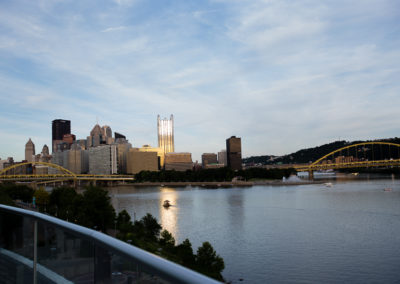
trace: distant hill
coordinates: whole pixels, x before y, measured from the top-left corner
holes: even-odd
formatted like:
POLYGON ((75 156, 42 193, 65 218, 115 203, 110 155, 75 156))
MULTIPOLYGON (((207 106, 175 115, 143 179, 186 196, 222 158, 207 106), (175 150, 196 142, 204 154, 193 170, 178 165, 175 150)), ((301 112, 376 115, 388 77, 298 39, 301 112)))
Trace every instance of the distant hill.
MULTIPOLYGON (((299 164, 313 162, 325 155, 333 151, 348 145, 367 142, 389 142, 393 143, 400 144, 400 138, 393 138, 374 140, 354 141, 350 142, 346 141, 337 141, 319 146, 311 148, 299 150, 297 152, 282 156, 265 155, 261 156, 254 156, 247 158, 242 159, 243 163, 247 165, 262 165, 285 164, 299 164)), ((371 160, 373 156, 378 157, 379 155, 383 157, 389 157, 388 149, 384 148, 378 149, 374 149, 374 154, 371 148, 367 148, 364 154, 366 158, 371 160)), ((400 155, 398 152, 397 156, 400 155)))

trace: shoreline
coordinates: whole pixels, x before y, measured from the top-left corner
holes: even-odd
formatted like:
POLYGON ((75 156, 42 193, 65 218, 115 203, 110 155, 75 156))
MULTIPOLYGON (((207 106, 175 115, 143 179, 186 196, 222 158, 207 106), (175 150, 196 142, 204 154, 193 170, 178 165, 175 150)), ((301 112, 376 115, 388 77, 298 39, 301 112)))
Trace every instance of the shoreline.
POLYGON ((293 186, 300 185, 317 184, 321 184, 325 182, 321 181, 301 181, 291 182, 279 180, 267 180, 263 181, 240 181, 208 182, 151 182, 129 183, 121 183, 117 186, 134 186, 143 187, 152 186, 169 187, 167 186, 176 187, 184 187, 188 186, 203 187, 221 188, 228 187, 249 187, 261 185, 282 186, 293 186))

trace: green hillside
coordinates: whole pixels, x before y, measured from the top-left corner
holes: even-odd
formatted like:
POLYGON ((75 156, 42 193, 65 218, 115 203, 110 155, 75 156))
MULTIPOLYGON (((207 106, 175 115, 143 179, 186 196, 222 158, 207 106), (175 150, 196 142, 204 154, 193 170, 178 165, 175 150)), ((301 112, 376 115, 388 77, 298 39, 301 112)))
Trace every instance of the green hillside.
MULTIPOLYGON (((254 156, 243 159, 243 163, 247 165, 253 165, 251 164, 260 165, 287 164, 296 164, 313 162, 325 155, 342 147, 354 144, 368 142, 388 142, 400 144, 400 138, 392 138, 375 140, 355 141, 350 142, 346 141, 337 141, 319 146, 311 148, 299 150, 297 152, 282 156, 265 155, 261 156, 254 156)), ((377 147, 371 147, 359 148, 356 153, 354 148, 341 154, 355 156, 370 160, 395 158, 396 159, 400 158, 400 153, 399 149, 394 149, 387 146, 381 146, 377 147)))

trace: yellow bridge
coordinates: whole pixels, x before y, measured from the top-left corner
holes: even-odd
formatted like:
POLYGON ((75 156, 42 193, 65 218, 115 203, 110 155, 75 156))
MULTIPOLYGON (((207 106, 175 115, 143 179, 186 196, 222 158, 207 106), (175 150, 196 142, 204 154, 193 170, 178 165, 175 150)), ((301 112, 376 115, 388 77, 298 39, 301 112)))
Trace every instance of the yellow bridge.
MULTIPOLYGON (((363 142, 365 143, 354 144, 346 146, 331 152, 323 156, 314 162, 309 164, 290 166, 295 168, 298 171, 308 171, 312 179, 314 171, 334 169, 353 168, 392 167, 400 167, 400 144, 385 142, 363 142)), ((89 182, 93 183, 100 182, 117 182, 134 181, 133 175, 98 175, 76 174, 58 165, 44 162, 27 162, 13 165, 6 168, 0 171, 0 182, 8 181, 23 182, 29 182, 36 186, 54 183, 72 182, 75 185, 81 182, 89 182), (43 166, 55 169, 55 174, 40 174, 37 166, 43 166), (33 170, 36 166, 36 173, 27 174, 26 169, 30 166, 33 170)))
POLYGON ((400 144, 398 144, 387 142, 366 142, 346 146, 331 152, 323 156, 314 162, 309 164, 293 166, 298 171, 305 171, 309 172, 311 177, 313 172, 314 171, 334 169, 353 168, 387 167, 400 167, 400 144))
POLYGON ((134 179, 133 175, 100 175, 80 174, 76 174, 56 164, 44 162, 26 162, 12 165, 0 171, 0 181, 29 182, 35 186, 40 185, 52 184, 58 183, 71 182, 75 185, 81 181, 95 183, 99 181, 104 182, 118 182, 133 181, 134 179), (51 168, 55 169, 55 174, 41 173, 28 174, 23 172, 30 166, 33 168, 38 165, 47 167, 47 169, 51 168))

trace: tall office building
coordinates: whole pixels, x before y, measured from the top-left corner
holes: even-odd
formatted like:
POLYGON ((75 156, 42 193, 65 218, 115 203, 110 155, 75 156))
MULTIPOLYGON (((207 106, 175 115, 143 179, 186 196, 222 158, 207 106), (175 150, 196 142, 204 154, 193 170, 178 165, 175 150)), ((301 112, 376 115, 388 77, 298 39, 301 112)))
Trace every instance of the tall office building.
POLYGON ((95 147, 100 146, 100 145, 102 141, 102 130, 99 124, 96 124, 93 128, 90 133, 90 136, 87 137, 87 147, 95 147))
POLYGON ((40 155, 40 161, 43 162, 49 162, 51 157, 49 153, 49 149, 47 145, 45 144, 42 149, 42 151, 40 155))
POLYGON ((114 143, 113 145, 104 145, 97 147, 93 147, 89 148, 89 174, 97 174, 108 175, 117 173, 117 147, 114 143))
POLYGON ((158 147, 163 149, 165 154, 166 153, 174 152, 174 129, 173 116, 171 113, 170 119, 165 118, 163 119, 162 120, 158 114, 157 120, 158 134, 158 147))
POLYGON ((34 158, 33 157, 35 154, 35 146, 30 137, 29 139, 25 146, 25 160, 28 162, 32 162, 34 158))
POLYGON ((144 152, 155 152, 157 153, 159 168, 163 168, 164 167, 164 163, 165 155, 164 149, 157 147, 152 147, 149 145, 144 145, 140 148, 138 148, 139 151, 144 152))
POLYGON ((89 154, 87 150, 82 150, 81 146, 78 144, 73 144, 68 152, 68 169, 74 173, 79 174, 86 173, 88 172, 89 164, 89 154))
POLYGON ((71 124, 69 120, 57 119, 52 121, 52 152, 55 152, 57 148, 56 147, 57 143, 62 142, 64 134, 71 134, 71 124))
POLYGON ((118 138, 115 143, 117 147, 117 153, 118 173, 121 174, 126 174, 127 172, 127 159, 129 151, 132 147, 132 146, 127 140, 122 138, 118 138))
POLYGON ((227 165, 228 167, 234 170, 238 170, 242 169, 242 165, 241 144, 241 138, 240 138, 233 136, 226 140, 227 165))
POLYGON ((218 152, 218 163, 223 165, 226 166, 227 166, 227 155, 226 150, 220 150, 222 151, 218 152))
POLYGON ((157 171, 159 170, 158 165, 158 159, 157 152, 147 152, 141 151, 137 148, 131 148, 128 153, 127 160, 127 173, 131 174, 135 174, 141 171, 157 171))
POLYGON ((202 156, 202 167, 205 168, 210 164, 216 164, 218 163, 217 158, 217 154, 213 153, 203 153, 202 156))
POLYGON ((50 154, 49 153, 49 149, 47 145, 45 144, 42 149, 42 150, 41 154, 44 155, 49 156, 50 154))
POLYGON ((112 131, 110 127, 110 126, 105 125, 100 129, 102 130, 102 134, 103 140, 105 143, 105 144, 109 144, 107 145, 114 143, 114 138, 112 136, 112 131))

